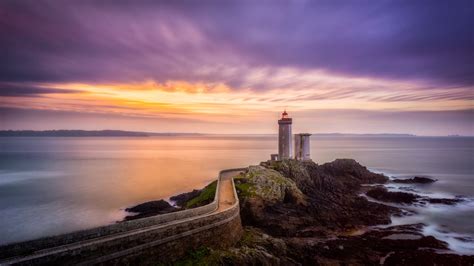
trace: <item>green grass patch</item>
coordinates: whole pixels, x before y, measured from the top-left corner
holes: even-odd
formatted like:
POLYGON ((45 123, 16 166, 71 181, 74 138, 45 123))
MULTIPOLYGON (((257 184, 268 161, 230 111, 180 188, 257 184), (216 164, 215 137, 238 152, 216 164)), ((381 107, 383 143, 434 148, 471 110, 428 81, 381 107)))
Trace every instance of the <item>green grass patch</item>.
POLYGON ((202 206, 211 203, 214 199, 216 191, 217 185, 217 181, 214 181, 208 185, 204 188, 203 189, 197 197, 191 199, 185 204, 186 208, 190 208, 202 206))
POLYGON ((254 194, 253 189, 252 190, 253 185, 249 183, 239 183, 235 184, 238 194, 244 197, 252 196, 254 194))
POLYGON ((255 235, 253 231, 249 230, 245 230, 242 237, 239 242, 238 245, 241 246, 251 246, 255 241, 255 235))
POLYGON ((211 253, 208 247, 200 247, 202 248, 188 252, 188 253, 184 258, 173 263, 173 265, 180 266, 205 265, 208 265, 207 258, 211 253))
POLYGON ((214 250, 206 247, 202 247, 192 251, 187 252, 185 256, 177 261, 176 261, 171 265, 180 266, 201 266, 222 265, 227 265, 224 261, 232 261, 233 254, 227 250, 214 250))

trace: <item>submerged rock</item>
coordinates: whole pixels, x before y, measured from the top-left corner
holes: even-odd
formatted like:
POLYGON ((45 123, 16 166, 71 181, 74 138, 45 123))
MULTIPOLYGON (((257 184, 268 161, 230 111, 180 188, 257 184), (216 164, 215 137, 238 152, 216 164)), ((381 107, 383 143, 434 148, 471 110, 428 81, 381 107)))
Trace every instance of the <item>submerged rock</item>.
POLYGON ((387 188, 379 186, 371 189, 366 192, 366 195, 372 198, 380 201, 398 203, 409 204, 416 203, 424 205, 428 203, 434 204, 438 204, 453 205, 463 201, 463 199, 459 198, 435 198, 423 197, 412 193, 402 192, 396 192, 388 191, 387 188))
POLYGON ((401 192, 392 192, 383 187, 377 187, 367 191, 367 193, 366 194, 371 197, 377 200, 388 202, 401 203, 413 203, 419 199, 420 197, 416 195, 411 193, 401 192))
POLYGON ((416 176, 415 177, 407 179, 397 179, 391 180, 395 183, 415 183, 424 184, 436 182, 437 180, 426 177, 422 177, 416 176))
POLYGON ((463 201, 462 199, 456 198, 452 199, 444 198, 430 198, 426 200, 429 201, 427 202, 434 204, 438 204, 453 205, 463 201))

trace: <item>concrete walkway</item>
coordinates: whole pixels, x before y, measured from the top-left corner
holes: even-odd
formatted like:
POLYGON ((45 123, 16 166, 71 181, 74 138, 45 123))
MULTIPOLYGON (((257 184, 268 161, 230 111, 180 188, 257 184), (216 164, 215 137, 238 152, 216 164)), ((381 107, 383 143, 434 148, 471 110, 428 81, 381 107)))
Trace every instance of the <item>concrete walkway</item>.
POLYGON ((230 208, 235 204, 237 200, 234 195, 234 188, 232 178, 239 174, 242 171, 229 171, 220 175, 218 208, 214 211, 203 215, 177 220, 162 224, 142 228, 106 236, 80 241, 73 243, 40 250, 35 251, 34 254, 12 258, 0 261, 0 265, 8 265, 18 263, 24 263, 32 260, 65 252, 74 252, 74 250, 78 250, 86 247, 96 245, 102 243, 132 236, 132 235, 145 234, 150 231, 168 227, 176 224, 194 220, 201 217, 222 212, 230 208))
POLYGON ((221 212, 231 207, 236 201, 235 197, 234 196, 234 188, 232 182, 232 178, 240 173, 240 171, 234 171, 232 172, 227 172, 222 175, 219 190, 219 197, 218 208, 215 212, 221 212))

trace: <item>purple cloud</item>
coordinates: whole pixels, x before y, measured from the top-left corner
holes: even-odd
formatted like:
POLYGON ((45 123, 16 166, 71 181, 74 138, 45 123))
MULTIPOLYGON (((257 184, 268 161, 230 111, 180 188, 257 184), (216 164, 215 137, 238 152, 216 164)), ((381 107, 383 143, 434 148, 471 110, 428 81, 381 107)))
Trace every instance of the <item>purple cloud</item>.
POLYGON ((71 93, 79 93, 82 91, 67 89, 47 88, 26 84, 16 84, 0 83, 0 96, 17 97, 25 97, 23 96, 31 97, 38 97, 44 94, 71 93))
MULTIPOLYGON (((293 67, 301 69, 319 69, 350 76, 365 76, 405 80, 420 79, 434 84, 472 86, 474 82, 474 38, 472 17, 474 5, 469 1, 444 2, 440 1, 398 1, 310 2, 300 1, 293 3, 207 1, 196 3, 145 1, 141 2, 117 1, 87 1, 77 2, 45 1, 1 1, 0 6, 0 58, 0 82, 45 82, 140 81, 146 79, 221 82, 237 88, 245 84, 241 73, 224 74, 224 70, 233 66, 264 67, 293 67)), ((265 84, 257 84, 256 88, 265 88, 265 84)))

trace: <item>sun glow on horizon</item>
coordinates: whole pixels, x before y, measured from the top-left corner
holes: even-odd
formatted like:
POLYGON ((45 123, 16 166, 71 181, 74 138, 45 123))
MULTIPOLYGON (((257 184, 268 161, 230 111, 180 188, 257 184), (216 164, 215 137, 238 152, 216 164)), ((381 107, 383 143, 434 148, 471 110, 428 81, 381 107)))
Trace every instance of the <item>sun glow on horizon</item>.
MULTIPOLYGON (((244 87, 233 88, 223 83, 197 82, 190 82, 182 80, 170 80, 162 83, 151 80, 129 83, 52 83, 36 84, 39 88, 56 89, 58 93, 52 93, 38 97, 22 97, 22 108, 29 108, 45 110, 56 110, 95 113, 110 113, 128 116, 147 117, 186 118, 207 121, 220 121, 231 117, 242 121, 258 119, 267 112, 272 112, 287 107, 296 112, 313 111, 323 109, 343 110, 347 109, 368 110, 415 111, 444 110, 460 110, 472 107, 473 92, 464 88, 450 88, 448 92, 443 88, 434 88, 426 89, 427 85, 420 82, 403 82, 391 80, 339 76, 320 71, 300 71, 296 69, 284 68, 271 71, 267 69, 257 69, 253 72, 249 70, 244 87), (268 72, 273 73, 270 78, 268 72)), ((3 97, 2 106, 17 106, 18 97, 3 97)))

